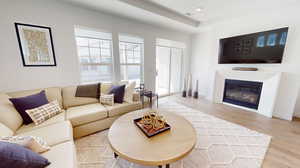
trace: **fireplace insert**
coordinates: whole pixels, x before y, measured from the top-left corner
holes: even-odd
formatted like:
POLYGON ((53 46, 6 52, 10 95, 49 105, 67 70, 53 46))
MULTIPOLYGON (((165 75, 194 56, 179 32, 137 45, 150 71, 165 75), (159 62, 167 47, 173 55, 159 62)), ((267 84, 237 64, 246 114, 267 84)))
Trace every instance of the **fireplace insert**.
POLYGON ((246 81, 227 79, 225 81, 225 85, 223 98, 223 102, 224 102, 236 105, 242 106, 253 109, 258 109, 261 93, 263 84, 262 82, 246 81))

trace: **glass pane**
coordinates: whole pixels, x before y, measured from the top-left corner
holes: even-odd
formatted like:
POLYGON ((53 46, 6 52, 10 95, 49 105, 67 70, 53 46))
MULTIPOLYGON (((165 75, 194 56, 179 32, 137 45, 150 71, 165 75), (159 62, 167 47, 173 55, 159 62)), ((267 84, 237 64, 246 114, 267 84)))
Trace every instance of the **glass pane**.
POLYGON ((87 47, 79 47, 78 50, 79 57, 89 57, 89 48, 87 47))
POLYGON ((134 63, 134 58, 133 51, 131 50, 127 50, 126 55, 127 53, 127 63, 134 63))
POLYGON ((141 51, 141 44, 137 45, 134 49, 134 51, 138 51, 137 52, 141 51))
POLYGON ((137 52, 134 52, 134 63, 141 63, 141 57, 140 59, 141 54, 138 50, 137 52))
POLYGON ((120 47, 119 45, 120 49, 121 50, 125 50, 125 44, 124 43, 120 43, 120 47))
POLYGON ((110 56, 111 54, 109 49, 101 49, 101 56, 110 56))
POLYGON ((101 63, 112 63, 112 57, 110 56, 102 56, 101 59, 101 63))
POLYGON ((125 58, 125 54, 124 50, 120 50, 120 63, 126 63, 125 58))
POLYGON ((140 83, 141 74, 140 71, 140 66, 138 65, 121 65, 121 78, 122 80, 133 81, 137 81, 135 82, 140 83))
POLYGON ((100 46, 100 40, 96 39, 89 39, 89 43, 90 47, 95 47, 99 48, 100 46))
POLYGON ((88 57, 80 57, 80 62, 83 63, 89 63, 90 58, 88 57))
POLYGON ((101 43, 101 48, 105 48, 109 49, 110 47, 111 42, 106 40, 102 40, 101 43))
POLYGON ((101 62, 104 63, 112 63, 112 60, 111 53, 109 49, 101 49, 101 62))
POLYGON ((156 54, 156 66, 157 70, 156 85, 156 90, 159 95, 164 95, 169 94, 169 90, 170 68, 170 56, 171 52, 170 48, 164 47, 157 47, 156 54))
POLYGON ((100 48, 90 48, 90 52, 91 60, 92 63, 100 63, 101 59, 100 61, 100 48))
POLYGON ((83 38, 77 37, 76 39, 78 47, 79 46, 88 46, 88 39, 87 38, 83 38))
POLYGON ((180 92, 181 86, 181 69, 182 61, 181 63, 182 53, 182 49, 177 49, 173 48, 172 50, 171 59, 171 75, 170 88, 170 92, 173 93, 180 92))
POLYGON ((90 83, 101 82, 105 82, 112 81, 112 69, 110 65, 81 65, 81 82, 84 83, 90 83))

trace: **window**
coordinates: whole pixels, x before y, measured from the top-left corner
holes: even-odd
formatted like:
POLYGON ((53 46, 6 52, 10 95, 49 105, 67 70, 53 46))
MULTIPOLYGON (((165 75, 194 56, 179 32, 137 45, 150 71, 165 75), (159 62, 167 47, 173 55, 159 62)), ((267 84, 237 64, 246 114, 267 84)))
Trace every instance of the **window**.
POLYGON ((99 82, 112 81, 112 67, 113 63, 112 52, 112 37, 111 33, 108 33, 79 28, 75 28, 75 33, 77 45, 81 71, 81 83, 94 83, 99 82))
POLYGON ((120 58, 121 79, 121 80, 132 81, 136 81, 138 86, 141 82, 143 82, 143 59, 144 53, 143 49, 144 47, 144 43, 143 39, 135 37, 120 35, 119 38, 120 58))

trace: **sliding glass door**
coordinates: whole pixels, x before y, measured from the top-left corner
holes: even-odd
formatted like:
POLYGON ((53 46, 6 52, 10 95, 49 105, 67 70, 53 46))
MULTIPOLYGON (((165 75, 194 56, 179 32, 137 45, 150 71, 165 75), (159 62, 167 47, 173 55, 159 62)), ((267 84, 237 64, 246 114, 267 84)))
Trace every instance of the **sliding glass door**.
POLYGON ((183 52, 182 49, 176 48, 172 48, 171 53, 171 63, 170 74, 171 72, 170 81, 170 93, 175 93, 180 92, 181 86, 181 76, 182 60, 182 56, 183 52))
POLYGON ((169 95, 173 93, 180 92, 181 84, 181 78, 182 60, 183 50, 184 49, 161 46, 157 46, 156 49, 156 68, 157 72, 156 83, 156 92, 161 96, 169 95))
POLYGON ((170 76, 170 61, 171 49, 166 47, 161 47, 157 46, 156 53, 157 57, 156 58, 156 67, 157 71, 156 84, 156 92, 160 95, 165 95, 169 94, 170 86, 170 80, 169 82, 170 76))

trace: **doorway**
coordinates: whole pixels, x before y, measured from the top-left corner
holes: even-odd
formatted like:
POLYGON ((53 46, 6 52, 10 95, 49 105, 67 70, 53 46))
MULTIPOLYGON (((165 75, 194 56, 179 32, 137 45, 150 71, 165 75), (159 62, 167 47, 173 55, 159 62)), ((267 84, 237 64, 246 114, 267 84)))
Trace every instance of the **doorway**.
POLYGON ((157 71, 156 80, 156 92, 157 92, 159 96, 165 96, 180 92, 182 80, 182 67, 183 49, 181 48, 157 45, 156 48, 156 73, 157 71))

